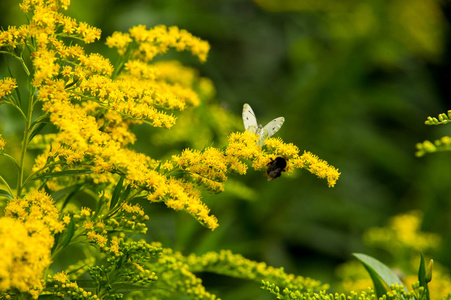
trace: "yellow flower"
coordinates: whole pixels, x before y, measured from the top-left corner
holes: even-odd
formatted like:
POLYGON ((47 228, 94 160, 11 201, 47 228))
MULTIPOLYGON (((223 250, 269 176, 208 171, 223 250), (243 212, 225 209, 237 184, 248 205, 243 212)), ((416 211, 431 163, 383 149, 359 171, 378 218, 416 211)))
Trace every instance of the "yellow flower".
POLYGON ((3 150, 6 144, 6 141, 3 139, 1 133, 0 136, 0 150, 3 150))
POLYGON ((77 28, 76 27, 76 32, 82 36, 85 43, 91 43, 95 41, 96 40, 100 39, 101 31, 101 30, 92 26, 91 26, 84 22, 80 22, 77 28))
POLYGON ((370 245, 374 245, 382 247, 395 254, 401 252, 405 252, 406 249, 410 249, 415 251, 415 253, 429 249, 435 249, 440 246, 441 240, 437 234, 424 232, 421 231, 422 213, 419 211, 412 211, 405 214, 398 215, 391 218, 389 223, 387 226, 379 228, 372 228, 367 231, 364 236, 365 242, 370 245))
MULTIPOLYGON (((188 50, 202 62, 206 62, 207 55, 210 48, 208 43, 192 35, 185 30, 181 30, 175 26, 167 28, 166 26, 160 25, 148 30, 142 25, 138 25, 130 29, 130 35, 138 45, 138 50, 135 54, 136 57, 147 62, 153 59, 158 54, 162 54, 168 51, 169 47, 175 48, 178 51, 188 50)), ((111 47, 115 46, 120 43, 113 41, 119 39, 117 38, 107 44, 111 47)))
POLYGON ((80 214, 82 216, 86 217, 91 215, 91 209, 86 207, 82 207, 80 214))
POLYGON ((53 275, 53 279, 62 283, 66 283, 69 280, 67 274, 66 275, 65 271, 61 271, 63 272, 55 273, 57 274, 53 275))
POLYGON ((42 289, 41 277, 51 262, 50 257, 50 251, 53 244, 53 237, 50 236, 50 232, 44 229, 42 221, 34 220, 30 220, 25 223, 10 217, 0 218, 0 291, 5 291, 15 288, 22 292, 28 292, 36 299, 42 289))
POLYGON ((292 163, 296 167, 305 168, 313 174, 314 174, 320 178, 326 178, 328 182, 329 187, 333 187, 338 179, 341 173, 337 169, 330 165, 325 161, 320 159, 315 155, 309 152, 305 151, 304 154, 299 157, 294 159, 292 163))
POLYGON ((61 232, 64 228, 63 222, 59 221, 59 211, 55 206, 53 200, 49 195, 42 191, 32 191, 22 199, 14 199, 9 202, 5 209, 5 215, 19 219, 20 221, 32 224, 32 221, 37 220, 43 223, 51 232, 56 233, 61 232))
POLYGON ((17 84, 16 79, 8 77, 3 78, 5 79, 0 79, 0 98, 2 98, 5 96, 11 95, 12 91, 16 88, 17 88, 17 84))
POLYGON ((112 36, 108 37, 107 36, 106 45, 111 48, 117 48, 118 52, 120 55, 124 55, 126 51, 128 46, 132 41, 131 37, 128 33, 114 32, 112 36))

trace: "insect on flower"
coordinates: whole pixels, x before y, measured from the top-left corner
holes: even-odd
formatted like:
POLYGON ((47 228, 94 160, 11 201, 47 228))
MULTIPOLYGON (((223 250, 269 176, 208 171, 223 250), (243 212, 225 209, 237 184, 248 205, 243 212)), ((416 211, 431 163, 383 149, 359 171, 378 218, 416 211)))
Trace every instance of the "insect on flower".
POLYGON ((275 134, 282 126, 285 120, 284 117, 279 117, 271 121, 264 127, 258 123, 255 115, 252 109, 249 104, 245 103, 243 106, 243 110, 242 114, 244 126, 246 131, 257 134, 259 137, 257 144, 262 147, 265 141, 265 140, 275 134))
POLYGON ((287 162, 285 158, 281 157, 276 157, 275 159, 270 161, 267 165, 266 175, 267 175, 269 181, 273 180, 281 176, 281 173, 284 172, 287 165, 287 162))

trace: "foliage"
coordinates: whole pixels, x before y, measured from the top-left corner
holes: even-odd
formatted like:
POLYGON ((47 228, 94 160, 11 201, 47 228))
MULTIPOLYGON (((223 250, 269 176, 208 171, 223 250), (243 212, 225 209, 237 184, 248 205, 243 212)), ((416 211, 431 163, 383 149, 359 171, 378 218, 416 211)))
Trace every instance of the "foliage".
POLYGON ((395 285, 399 287, 403 286, 410 289, 403 291, 408 294, 412 292, 417 299, 447 299, 451 294, 451 279, 449 270, 441 264, 431 259, 426 265, 422 250, 430 256, 435 254, 442 240, 437 234, 421 231, 420 226, 423 220, 423 214, 418 211, 412 211, 391 218, 386 226, 370 228, 365 232, 363 239, 368 247, 380 249, 389 254, 386 260, 390 268, 376 259, 364 254, 353 254, 363 266, 358 266, 355 261, 350 261, 343 264, 337 270, 342 280, 341 284, 344 291, 365 291, 372 281, 376 293, 380 297, 388 292, 387 288, 395 285), (434 273, 431 272, 434 265, 434 273))
POLYGON ((119 57, 114 66, 102 54, 85 52, 83 44, 93 43, 100 38, 100 30, 61 13, 69 7, 69 1, 25 1, 19 6, 27 15, 30 23, 19 27, 12 26, 0 33, 1 53, 13 58, 8 64, 19 64, 27 80, 17 80, 10 67, 10 76, 0 81, 0 103, 10 105, 20 113, 24 122, 24 132, 19 159, 15 153, 8 154, 5 138, 0 139, 0 154, 16 165, 17 179, 15 187, 1 175, 3 198, 9 199, 2 220, 2 262, 0 275, 1 291, 6 298, 50 296, 93 299, 115 299, 141 292, 148 298, 158 299, 180 294, 197 299, 216 299, 215 295, 207 292, 194 272, 214 272, 256 280, 269 279, 285 286, 293 286, 303 289, 324 289, 318 282, 287 274, 283 271, 250 261, 229 252, 209 253, 200 257, 182 255, 158 244, 134 240, 129 233, 146 234, 149 217, 136 200, 145 199, 152 203, 162 202, 172 209, 185 211, 207 228, 214 230, 220 223, 202 200, 201 191, 222 192, 229 173, 246 174, 249 164, 256 170, 262 170, 275 156, 283 156, 288 162, 286 173, 303 168, 326 180, 332 188, 340 174, 338 170, 309 152, 300 153, 297 147, 278 138, 267 139, 263 148, 257 143, 258 135, 247 132, 228 132, 227 145, 221 148, 186 149, 162 161, 134 151, 130 146, 137 140, 130 128, 140 124, 169 129, 175 125, 177 117, 173 114, 200 105, 211 92, 210 82, 195 75, 193 71, 175 62, 153 63, 155 56, 166 53, 171 48, 189 51, 202 62, 206 61, 210 44, 179 28, 160 25, 147 30, 144 26, 135 26, 127 33, 115 32, 105 41, 108 47, 116 49, 119 57), (70 264, 65 270, 54 273, 60 267, 51 263, 55 258, 67 257, 70 246, 87 245, 89 250, 81 260, 69 260, 70 264), (40 151, 30 171, 26 165, 26 158, 32 148, 40 151), (54 126, 48 134, 42 134, 44 127, 54 126), (77 200, 82 192, 89 197, 81 198, 81 206, 77 200), (94 200, 93 209, 85 205, 94 200))
MULTIPOLYGON (((416 155, 419 157, 423 156, 428 153, 431 153, 443 151, 451 151, 451 138, 447 136, 443 136, 442 138, 438 139, 433 142, 427 140, 422 143, 419 143, 416 145, 417 149, 416 155)), ((424 124, 429 125, 443 125, 449 123, 451 115, 450 109, 446 114, 444 113, 438 114, 438 118, 432 117, 428 117, 424 124)))
MULTIPOLYGON (((293 275, 226 250, 184 254, 154 241, 156 231, 148 227, 148 221, 159 217, 149 212, 149 207, 158 207, 157 201, 176 211, 185 211, 217 236, 221 224, 234 221, 215 217, 218 205, 207 201, 217 197, 225 208, 234 204, 216 193, 245 199, 250 191, 233 176, 264 170, 274 158, 282 156, 288 163, 280 182, 301 168, 327 181, 328 187, 333 187, 340 174, 338 170, 308 151, 301 152, 298 147, 279 138, 268 139, 262 148, 256 144, 258 137, 242 131, 237 116, 215 102, 215 89, 211 80, 200 76, 199 72, 176 61, 157 61, 171 49, 190 52, 200 62, 205 62, 210 47, 207 42, 176 26, 134 26, 127 33, 115 32, 105 41, 108 47, 117 53, 111 61, 104 55, 89 52, 92 43, 100 38, 100 30, 61 13, 69 7, 69 1, 24 1, 21 7, 27 14, 28 24, 9 28, 0 33, 1 53, 6 54, 9 75, 0 81, 0 104, 8 104, 21 115, 24 122, 24 134, 20 143, 11 136, 0 136, 0 153, 15 169, 1 169, 0 197, 8 201, 1 222, 0 298, 35 297, 84 298, 89 299, 144 298, 154 299, 187 297, 195 299, 215 299, 216 295, 203 285, 201 277, 212 273, 264 283, 262 288, 279 299, 374 299, 376 295, 367 280, 364 291, 330 294, 328 286, 314 279, 293 275), (150 151, 137 151, 147 147, 140 130, 150 127, 150 151)), ((286 134, 304 138, 304 145, 312 145, 312 138, 318 138, 318 147, 341 152, 348 140, 372 141, 366 127, 355 123, 368 120, 364 110, 357 109, 358 116, 345 114, 348 127, 345 134, 324 134, 340 122, 337 113, 358 105, 358 96, 380 108, 386 105, 377 101, 392 93, 386 86, 369 87, 370 94, 352 86, 352 78, 369 78, 363 61, 376 68, 397 69, 411 52, 433 61, 441 52, 442 20, 435 2, 410 1, 391 1, 388 9, 374 1, 336 5, 339 15, 314 1, 301 5, 283 0, 275 7, 271 1, 254 1, 265 8, 274 11, 290 10, 325 13, 329 18, 319 30, 319 43, 311 36, 307 39, 296 37, 293 24, 286 27, 293 42, 288 50, 293 67, 290 88, 281 89, 286 83, 271 72, 271 89, 263 88, 264 96, 243 87, 240 98, 252 91, 252 98, 281 98, 279 109, 287 112, 286 134), (305 86, 308 92, 301 94, 308 104, 299 104, 305 115, 300 117, 279 92, 284 89, 294 99, 305 86), (428 17, 429 22, 410 22, 419 9, 428 17), (366 38, 379 29, 383 44, 366 38), (316 122, 315 133, 309 132, 308 122, 316 122), (348 63, 343 62, 335 57, 349 58, 348 63), (350 99, 350 105, 343 104, 341 99, 350 99), (296 118, 306 123, 299 127, 296 118), (345 23, 337 19, 345 15, 345 23)), ((424 250, 437 247, 440 239, 431 234, 419 234, 419 222, 405 222, 406 217, 387 230, 371 235, 375 244, 394 246, 385 248, 400 260, 406 249, 424 250), (412 242, 411 236, 421 237, 418 243, 412 242)), ((282 192, 261 193, 286 203, 270 204, 278 226, 269 230, 281 240, 285 238, 277 231, 285 226, 295 229, 287 234, 290 241, 296 242, 297 232, 306 232, 310 226, 277 219, 277 209, 291 211, 295 220, 301 222, 310 214, 308 205, 301 204, 304 217, 290 208, 288 188, 282 192)), ((383 298, 418 299, 425 288, 425 273, 408 293, 402 286, 390 286, 383 298)), ((389 169, 413 173, 405 168, 392 168, 391 162, 406 161, 383 155, 373 156, 383 148, 369 142, 366 153, 389 169)), ((238 71, 236 63, 227 63, 233 75, 244 87, 246 74, 238 71)), ((183 224, 184 233, 193 230, 181 240, 197 244, 195 229, 183 224)), ((252 69, 253 78, 260 78, 267 64, 257 64, 252 69)), ((188 17, 191 8, 182 4, 173 9, 188 17)), ((258 52, 261 48, 251 54, 269 61, 278 57, 258 52)), ((448 283, 446 272, 435 273, 436 282, 448 283)), ((338 201, 330 206, 327 220, 333 220, 334 207, 341 208, 338 201)), ((247 30, 227 26, 237 38, 247 30)), ((365 214, 351 218, 345 213, 345 220, 369 219, 365 214)), ((324 238, 325 249, 335 248, 330 239, 324 238)), ((265 202, 263 196, 255 210, 264 210, 265 202)), ((304 189, 305 198, 312 197, 313 189, 304 189)), ((353 194, 363 198, 365 193, 348 189, 353 194)), ((397 112, 405 112, 405 106, 399 104, 397 112)), ((356 166, 363 155, 354 155, 356 166)), ((251 220, 253 215, 245 213, 244 221, 251 220)), ((270 110, 262 101, 261 110, 270 110)), ((363 176, 354 176, 356 181, 362 180, 363 176)))

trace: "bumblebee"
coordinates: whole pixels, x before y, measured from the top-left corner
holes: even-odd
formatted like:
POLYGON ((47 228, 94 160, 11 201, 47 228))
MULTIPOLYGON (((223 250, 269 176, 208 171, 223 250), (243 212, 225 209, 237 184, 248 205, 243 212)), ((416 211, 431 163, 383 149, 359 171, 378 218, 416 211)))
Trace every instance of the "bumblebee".
POLYGON ((281 173, 284 172, 287 165, 287 162, 285 158, 281 157, 276 157, 275 159, 270 161, 267 165, 266 176, 268 177, 268 181, 274 180, 275 179, 281 176, 281 173))

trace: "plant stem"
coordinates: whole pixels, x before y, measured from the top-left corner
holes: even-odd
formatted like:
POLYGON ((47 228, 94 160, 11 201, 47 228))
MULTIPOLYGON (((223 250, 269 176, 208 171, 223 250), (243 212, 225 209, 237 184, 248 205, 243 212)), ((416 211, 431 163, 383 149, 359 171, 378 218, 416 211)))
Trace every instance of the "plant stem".
POLYGON ((3 182, 11 196, 13 195, 13 191, 12 190, 5 179, 1 176, 0 175, 0 180, 3 182))
POLYGON ((29 134, 30 134, 32 114, 34 105, 33 101, 34 97, 34 94, 33 89, 31 89, 29 99, 27 116, 25 120, 25 126, 22 144, 22 151, 19 166, 19 170, 17 186, 17 192, 16 194, 17 198, 20 198, 23 186, 24 168, 24 163, 28 145, 29 141, 29 134))

